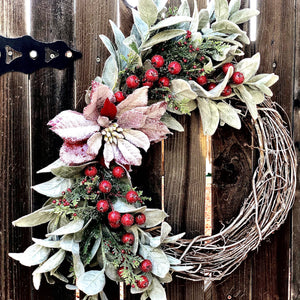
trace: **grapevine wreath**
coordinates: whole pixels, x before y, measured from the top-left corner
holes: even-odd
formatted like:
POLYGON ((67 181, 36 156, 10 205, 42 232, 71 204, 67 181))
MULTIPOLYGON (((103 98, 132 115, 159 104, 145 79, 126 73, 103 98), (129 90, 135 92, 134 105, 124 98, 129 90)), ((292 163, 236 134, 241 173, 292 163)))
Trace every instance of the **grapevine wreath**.
POLYGON ((51 172, 55 177, 51 180, 32 187, 36 191, 49 197, 42 208, 13 222, 15 226, 30 227, 48 223, 46 239, 33 239, 34 244, 21 253, 10 253, 10 256, 26 266, 38 266, 33 272, 33 284, 38 290, 43 275, 49 283, 54 277, 66 282, 66 288, 83 291, 86 295, 84 299, 108 299, 103 291, 106 276, 111 279, 131 286, 131 293, 141 293, 141 299, 167 299, 163 285, 171 281, 173 272, 177 272, 177 276, 191 280, 217 280, 230 273, 244 260, 250 250, 256 249, 261 241, 277 229, 285 220, 294 198, 296 158, 291 137, 275 105, 270 99, 272 95, 270 88, 279 78, 273 74, 256 74, 260 63, 260 54, 243 59, 243 44, 249 44, 248 35, 238 26, 258 14, 256 10, 240 8, 240 0, 217 0, 207 9, 198 10, 196 0, 192 17, 187 0, 183 0, 178 8, 165 8, 167 0, 139 0, 138 10, 132 9, 134 23, 129 37, 125 37, 114 23, 110 21, 114 36, 114 43, 105 36, 99 36, 111 54, 105 64, 102 75, 94 80, 86 96, 86 106, 82 113, 69 110, 61 112, 48 123, 50 129, 64 139, 59 159, 38 172, 51 172), (141 151, 147 151, 151 144, 164 140, 173 130, 183 131, 182 126, 173 115, 191 114, 197 108, 200 112, 204 133, 212 136, 219 125, 226 124, 237 129, 241 129, 241 117, 248 126, 254 128, 256 148, 259 154, 258 165, 253 175, 251 193, 245 200, 238 215, 231 224, 212 236, 198 236, 191 240, 183 238, 184 234, 171 235, 171 226, 164 219, 168 216, 163 210, 147 208, 146 204, 150 199, 132 185, 130 177, 131 166, 140 166, 142 161, 141 151), (60 266, 65 261, 71 266, 67 270, 60 266))

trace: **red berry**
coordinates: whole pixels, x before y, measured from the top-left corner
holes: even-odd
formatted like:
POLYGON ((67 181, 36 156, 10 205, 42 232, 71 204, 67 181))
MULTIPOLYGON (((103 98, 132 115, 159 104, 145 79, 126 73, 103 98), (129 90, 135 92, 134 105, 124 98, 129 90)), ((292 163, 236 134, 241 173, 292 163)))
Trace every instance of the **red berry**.
POLYGON ((161 87, 169 87, 170 85, 170 80, 166 77, 161 77, 158 82, 158 85, 161 87))
POLYGON ((120 167, 121 166, 117 166, 113 168, 112 173, 112 174, 114 177, 119 179, 125 176, 125 172, 124 168, 120 167))
POLYGON ((234 72, 236 73, 233 73, 232 77, 232 81, 236 84, 242 84, 244 81, 244 77, 243 73, 239 72, 234 72))
POLYGON ((76 217, 77 215, 77 213, 73 213, 73 216, 76 217))
POLYGON ((125 97, 122 91, 119 91, 114 94, 114 95, 116 99, 117 102, 122 102, 125 98, 125 97))
POLYGON ((108 219, 109 223, 112 223, 121 225, 121 214, 117 211, 111 211, 108 215, 108 219))
POLYGON ((116 229, 120 227, 121 225, 121 223, 119 222, 117 223, 109 222, 109 226, 114 229, 116 229))
POLYGON ((168 70, 171 74, 175 75, 180 73, 181 69, 181 67, 180 63, 176 62, 178 61, 175 61, 171 62, 168 66, 168 70))
POLYGON ((128 213, 124 214, 121 218, 121 222, 123 226, 132 226, 134 222, 134 218, 133 215, 132 215, 128 213))
POLYGON ((157 70, 153 69, 149 69, 145 72, 145 76, 147 80, 148 81, 153 82, 158 80, 158 74, 157 70))
POLYGON ((207 78, 204 74, 203 76, 196 77, 198 78, 196 80, 199 85, 205 85, 207 82, 207 78))
POLYGON ((222 67, 223 72, 226 74, 228 71, 229 67, 233 67, 234 69, 234 65, 231 63, 225 63, 222 67))
POLYGON ((126 200, 130 203, 134 203, 138 201, 139 199, 139 197, 136 191, 132 190, 131 190, 127 192, 126 196, 126 200))
POLYGON ((225 97, 230 95, 232 91, 231 87, 228 85, 226 85, 224 89, 221 94, 221 95, 225 97))
POLYGON ((142 261, 140 265, 140 269, 144 272, 147 273, 145 272, 150 272, 152 269, 152 264, 150 260, 146 259, 142 261))
POLYGON ((145 214, 141 213, 139 213, 135 215, 135 223, 138 225, 142 225, 146 222, 146 218, 145 214))
POLYGON ((137 282, 137 286, 141 289, 143 289, 147 287, 148 287, 149 283, 149 281, 147 277, 143 275, 142 275, 140 280, 135 281, 137 282))
POLYGON ((99 186, 99 190, 103 193, 109 193, 111 191, 112 187, 111 183, 109 181, 105 180, 104 180, 100 182, 99 186))
POLYGON ((208 87, 208 90, 210 90, 214 89, 217 85, 216 83, 210 83, 208 87))
POLYGON ((56 202, 56 200, 53 200, 52 203, 55 204, 56 202))
POLYGON ((164 58, 160 55, 154 55, 151 60, 152 65, 156 68, 161 68, 164 64, 164 58))
POLYGON ((126 80, 126 83, 128 87, 128 88, 132 88, 133 89, 138 87, 140 82, 137 76, 133 75, 129 76, 126 80))
POLYGON ((84 174, 87 176, 92 177, 97 175, 97 168, 94 166, 87 166, 84 170, 84 174))
POLYGON ((120 278, 121 277, 122 277, 124 270, 124 266, 120 267, 117 271, 117 272, 120 278))
POLYGON ((96 205, 97 210, 102 213, 107 212, 109 208, 109 204, 107 200, 99 200, 96 205))
POLYGON ((147 86, 151 88, 153 86, 153 82, 149 81, 145 81, 141 84, 144 86, 147 86))
POLYGON ((126 244, 132 245, 134 242, 134 235, 131 233, 125 233, 122 237, 122 241, 125 245, 126 244))

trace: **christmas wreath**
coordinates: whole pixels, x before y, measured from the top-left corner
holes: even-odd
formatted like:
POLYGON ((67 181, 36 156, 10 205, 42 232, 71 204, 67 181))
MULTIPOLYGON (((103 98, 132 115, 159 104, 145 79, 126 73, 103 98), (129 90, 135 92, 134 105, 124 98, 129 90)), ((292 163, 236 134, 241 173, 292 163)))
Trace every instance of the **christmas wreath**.
POLYGON ((177 272, 177 276, 192 280, 217 280, 230 273, 240 264, 250 250, 257 248, 260 242, 277 229, 284 221, 294 199, 296 162, 292 139, 275 105, 270 99, 272 92, 270 88, 279 78, 273 74, 256 74, 260 63, 260 54, 243 59, 243 44, 249 44, 248 35, 238 26, 258 14, 256 10, 240 9, 240 0, 217 0, 207 9, 198 10, 196 0, 192 17, 187 0, 183 0, 178 8, 165 8, 167 0, 139 0, 138 10, 132 9, 134 23, 129 37, 125 37, 114 23, 110 21, 115 40, 113 44, 105 35, 99 35, 110 53, 103 70, 102 76, 94 80, 86 95, 86 106, 82 113, 69 110, 60 113, 48 123, 50 129, 64 139, 59 159, 38 172, 51 172, 55 177, 51 180, 37 185, 32 188, 50 199, 41 208, 13 222, 15 226, 30 227, 48 223, 46 239, 33 239, 34 244, 21 253, 10 253, 10 256, 26 266, 38 266, 33 272, 33 284, 38 290, 43 275, 48 281, 55 277, 67 283, 66 288, 83 291, 86 295, 84 299, 107 299, 103 291, 106 276, 112 280, 130 285, 132 293, 141 293, 141 299, 167 299, 163 285, 171 281, 173 272, 177 272), (147 208, 146 204, 150 199, 132 185, 130 177, 131 166, 140 166, 142 162, 142 150, 147 151, 152 143, 160 142, 170 134, 170 130, 182 131, 183 127, 173 115, 190 114, 197 109, 200 113, 204 134, 213 135, 219 125, 226 124, 237 129, 241 129, 241 119, 256 132, 255 141, 259 154, 258 165, 252 180, 252 192, 245 200, 238 215, 231 224, 212 236, 198 236, 191 240, 183 238, 184 234, 171 235, 171 226, 164 219, 168 216, 163 210, 147 208), (60 265, 65 261, 71 265, 67 271, 60 265))

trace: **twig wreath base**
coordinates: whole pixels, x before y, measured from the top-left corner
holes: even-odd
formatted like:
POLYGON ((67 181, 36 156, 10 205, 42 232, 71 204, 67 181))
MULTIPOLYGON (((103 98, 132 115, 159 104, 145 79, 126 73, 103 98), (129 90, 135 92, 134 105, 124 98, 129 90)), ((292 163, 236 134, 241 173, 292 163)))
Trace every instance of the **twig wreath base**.
POLYGON ((245 200, 238 215, 229 226, 212 236, 197 236, 191 240, 183 239, 179 240, 175 246, 171 245, 166 248, 166 253, 180 259, 183 266, 192 266, 190 270, 182 272, 177 277, 194 281, 205 280, 219 280, 233 272, 247 256, 249 252, 258 248, 261 242, 280 227, 286 219, 294 200, 296 183, 296 155, 293 142, 289 132, 276 108, 276 104, 269 99, 263 103, 259 109, 260 117, 253 123, 257 136, 259 155, 258 165, 253 175, 252 182, 252 192, 245 200))

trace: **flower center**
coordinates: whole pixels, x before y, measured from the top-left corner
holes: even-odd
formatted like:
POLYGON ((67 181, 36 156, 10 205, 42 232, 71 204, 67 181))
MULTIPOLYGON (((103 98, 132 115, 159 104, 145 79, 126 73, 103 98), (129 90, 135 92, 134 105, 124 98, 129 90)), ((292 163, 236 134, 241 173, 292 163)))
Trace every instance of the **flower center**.
POLYGON ((117 144, 119 138, 120 139, 124 139, 124 135, 122 134, 123 130, 117 123, 113 123, 112 125, 102 130, 101 133, 103 135, 104 139, 104 141, 109 143, 112 144, 112 143, 117 144))

